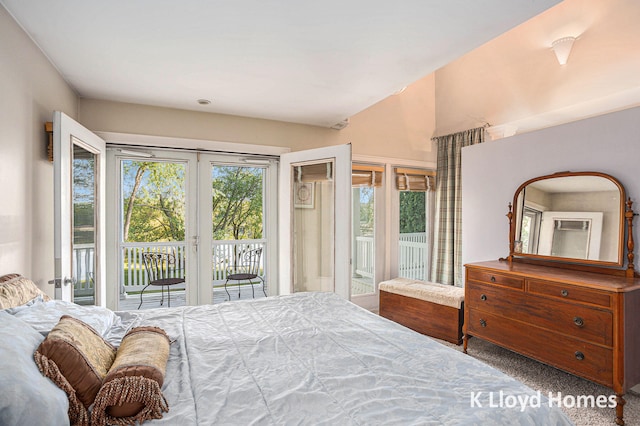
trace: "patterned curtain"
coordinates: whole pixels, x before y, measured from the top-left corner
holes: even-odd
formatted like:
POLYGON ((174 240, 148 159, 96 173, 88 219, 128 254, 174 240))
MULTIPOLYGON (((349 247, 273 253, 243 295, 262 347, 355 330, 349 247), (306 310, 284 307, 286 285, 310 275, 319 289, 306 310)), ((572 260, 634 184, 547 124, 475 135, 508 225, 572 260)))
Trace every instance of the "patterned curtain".
POLYGON ((461 166, 461 148, 484 142, 484 126, 469 130, 449 135, 433 138, 437 145, 436 201, 435 210, 434 244, 432 254, 431 281, 444 284, 459 286, 463 286, 462 245, 461 241, 462 231, 461 166))

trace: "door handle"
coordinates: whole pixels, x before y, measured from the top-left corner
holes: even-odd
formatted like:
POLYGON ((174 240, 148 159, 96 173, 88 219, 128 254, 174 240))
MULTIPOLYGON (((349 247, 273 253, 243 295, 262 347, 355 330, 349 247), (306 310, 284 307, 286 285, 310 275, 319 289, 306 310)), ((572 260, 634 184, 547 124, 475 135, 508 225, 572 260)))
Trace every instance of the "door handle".
POLYGON ((48 284, 53 284, 55 289, 56 288, 62 288, 62 284, 66 285, 71 284, 75 284, 76 280, 72 276, 71 278, 67 277, 63 278, 65 279, 57 278, 48 281, 48 284))

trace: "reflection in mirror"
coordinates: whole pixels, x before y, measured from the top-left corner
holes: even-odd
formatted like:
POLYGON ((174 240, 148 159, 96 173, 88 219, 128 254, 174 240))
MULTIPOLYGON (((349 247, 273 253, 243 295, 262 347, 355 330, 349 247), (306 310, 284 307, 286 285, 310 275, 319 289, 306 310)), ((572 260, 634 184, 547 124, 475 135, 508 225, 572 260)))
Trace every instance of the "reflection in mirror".
POLYGON ((568 174, 540 178, 522 186, 514 199, 516 213, 513 251, 516 256, 528 255, 543 256, 621 264, 624 193, 622 187, 613 179, 605 175, 582 173, 568 174))

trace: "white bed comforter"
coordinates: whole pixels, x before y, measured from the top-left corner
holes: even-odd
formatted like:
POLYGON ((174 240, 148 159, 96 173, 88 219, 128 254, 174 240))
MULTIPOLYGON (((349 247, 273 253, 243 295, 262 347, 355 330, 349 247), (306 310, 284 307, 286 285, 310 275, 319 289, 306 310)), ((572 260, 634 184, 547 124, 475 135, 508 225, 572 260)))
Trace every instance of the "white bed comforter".
POLYGON ((534 395, 533 391, 519 382, 470 357, 358 307, 331 293, 305 293, 293 295, 205 306, 150 310, 134 314, 121 313, 122 324, 117 327, 119 333, 130 326, 151 325, 162 327, 175 341, 172 345, 163 389, 171 410, 160 420, 154 420, 152 424, 183 425, 527 425, 565 425, 571 423, 559 408, 551 408, 543 401, 539 408, 530 406, 510 408, 490 407, 489 395, 534 395))

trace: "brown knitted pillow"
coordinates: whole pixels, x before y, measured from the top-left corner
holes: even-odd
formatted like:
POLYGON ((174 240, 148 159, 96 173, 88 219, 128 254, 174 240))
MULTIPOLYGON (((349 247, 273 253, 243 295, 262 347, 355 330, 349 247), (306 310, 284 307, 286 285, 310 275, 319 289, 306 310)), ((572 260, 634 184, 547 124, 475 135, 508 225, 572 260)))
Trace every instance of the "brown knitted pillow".
POLYGON ((163 384, 170 347, 170 341, 164 330, 156 327, 135 327, 125 335, 117 352, 116 358, 96 398, 91 417, 91 425, 100 425, 113 424, 122 425, 140 423, 146 420, 162 418, 163 412, 167 412, 169 408, 166 400, 161 390, 163 384))
POLYGON ((77 319, 67 315, 63 315, 56 326, 49 333, 47 337, 36 350, 34 358, 42 374, 49 378, 59 387, 67 393, 69 401, 69 417, 72 424, 87 425, 89 421, 88 407, 92 404, 116 356, 116 348, 101 337, 92 327, 77 319))

